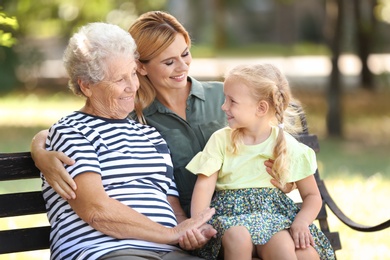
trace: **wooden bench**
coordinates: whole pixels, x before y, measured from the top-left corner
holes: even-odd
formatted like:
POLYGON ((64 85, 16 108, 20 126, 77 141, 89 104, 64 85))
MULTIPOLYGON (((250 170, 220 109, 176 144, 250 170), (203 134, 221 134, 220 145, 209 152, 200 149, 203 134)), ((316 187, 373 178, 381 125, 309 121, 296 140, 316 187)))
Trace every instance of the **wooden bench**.
MULTIPOLYGON (((0 254, 45 249, 49 249, 49 236, 50 226, 33 227, 20 229, 0 230, 0 254)), ((317 218, 321 229, 329 239, 335 251, 341 249, 339 233, 330 231, 327 218, 327 207, 334 213, 339 220, 349 227, 355 230, 365 232, 372 232, 387 229, 390 225, 390 219, 378 225, 372 226, 366 226, 356 223, 346 216, 337 206, 329 194, 324 183, 320 178, 318 171, 315 174, 316 180, 323 199, 323 206, 317 218)), ((22 192, 11 194, 0 194, 0 218, 37 214, 45 212, 45 206, 40 190, 33 192, 22 192)), ((36 168, 29 152, 23 152, 19 153, 0 153, 0 182, 25 179, 39 178, 39 170, 36 168)), ((311 147, 317 152, 319 151, 319 143, 316 135, 309 135, 306 127, 304 132, 296 137, 297 139, 311 147)))

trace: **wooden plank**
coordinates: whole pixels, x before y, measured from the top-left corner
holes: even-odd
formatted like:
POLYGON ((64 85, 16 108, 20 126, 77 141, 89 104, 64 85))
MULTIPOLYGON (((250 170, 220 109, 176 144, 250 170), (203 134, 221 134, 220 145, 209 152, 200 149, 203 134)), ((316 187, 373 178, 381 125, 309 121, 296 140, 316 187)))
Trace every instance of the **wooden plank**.
POLYGON ((50 246, 49 240, 50 230, 50 226, 40 227, 20 229, 0 231, 0 254, 4 254, 17 252, 37 250, 44 249, 48 249, 50 246))
POLYGON ((34 192, 29 192, 9 194, 4 194, 0 195, 0 217, 9 217, 27 215, 31 214, 46 213, 45 204, 42 195, 42 191, 36 191, 34 192))
POLYGON ((15 180, 33 178, 38 178, 40 171, 36 168, 33 160, 32 160, 30 152, 22 152, 20 153, 4 153, 0 154, 0 181, 11 180, 15 180))

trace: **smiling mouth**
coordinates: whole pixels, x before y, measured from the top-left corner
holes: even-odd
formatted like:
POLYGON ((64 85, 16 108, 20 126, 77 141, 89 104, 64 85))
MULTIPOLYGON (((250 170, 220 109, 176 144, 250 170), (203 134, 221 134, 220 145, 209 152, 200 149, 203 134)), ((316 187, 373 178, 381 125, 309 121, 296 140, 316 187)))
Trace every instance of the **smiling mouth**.
POLYGON ((129 97, 118 98, 121 100, 130 100, 134 98, 131 96, 129 97))
POLYGON ((175 79, 179 79, 180 80, 185 78, 185 74, 183 74, 179 76, 171 77, 171 78, 175 79))

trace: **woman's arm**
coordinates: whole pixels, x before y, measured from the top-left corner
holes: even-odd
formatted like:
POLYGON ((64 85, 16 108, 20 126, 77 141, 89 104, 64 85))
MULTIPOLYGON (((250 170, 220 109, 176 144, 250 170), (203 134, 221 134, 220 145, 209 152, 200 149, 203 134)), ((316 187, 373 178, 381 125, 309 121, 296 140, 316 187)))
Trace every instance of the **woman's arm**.
POLYGON ((50 186, 64 199, 74 199, 76 196, 74 190, 78 189, 77 188, 76 184, 65 169, 64 164, 70 165, 74 165, 74 160, 67 157, 64 153, 55 151, 47 151, 45 148, 45 144, 48 133, 48 130, 42 130, 33 137, 31 145, 31 154, 37 168, 42 172, 50 186))
POLYGON ((96 229, 103 233, 119 239, 131 238, 166 244, 177 244, 181 236, 185 235, 187 231, 199 228, 199 227, 210 219, 214 213, 214 209, 206 209, 198 216, 186 220, 182 222, 177 226, 173 228, 167 228, 153 221, 129 207, 112 198, 107 195, 103 188, 100 174, 89 172, 78 175, 74 179, 78 187, 76 191, 76 199, 68 201, 73 210, 86 222, 96 229))
POLYGON ((297 186, 301 196, 303 202, 300 210, 296 216, 291 226, 290 231, 295 244, 296 248, 305 248, 311 245, 314 245, 314 241, 310 233, 309 229, 309 225, 313 223, 317 216, 321 208, 322 202, 321 196, 313 174, 297 182, 297 186))
POLYGON ((181 206, 180 202, 178 197, 172 196, 168 196, 167 198, 173 210, 176 217, 178 223, 180 223, 185 220, 187 219, 187 217, 182 207, 181 206))
POLYGON ((197 180, 195 184, 193 193, 191 201, 191 216, 196 216, 206 208, 209 208, 212 197, 215 190, 216 182, 217 181, 218 173, 216 172, 210 176, 206 176, 202 174, 198 174, 197 180))

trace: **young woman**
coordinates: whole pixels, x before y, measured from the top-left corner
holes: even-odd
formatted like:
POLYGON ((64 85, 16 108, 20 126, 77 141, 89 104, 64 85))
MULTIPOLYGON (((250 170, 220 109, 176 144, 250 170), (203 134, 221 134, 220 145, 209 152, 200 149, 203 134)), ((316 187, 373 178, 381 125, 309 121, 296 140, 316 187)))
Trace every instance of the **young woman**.
POLYGON ((267 65, 241 65, 234 68, 227 74, 224 84, 225 101, 221 108, 226 114, 229 126, 218 131, 213 134, 202 152, 198 153, 186 168, 198 176, 193 195, 190 215, 196 216, 209 207, 215 207, 216 213, 209 223, 217 230, 217 237, 209 242, 200 252, 200 256, 209 259, 217 259, 222 245, 225 259, 250 259, 254 256, 263 259, 320 259, 325 260, 334 259, 334 254, 329 242, 323 233, 312 223, 318 214, 322 203, 321 197, 313 175, 317 167, 315 154, 312 149, 299 142, 287 132, 294 129, 294 113, 289 105, 292 100, 290 89, 287 80, 275 66, 267 65), (303 201, 301 209, 285 194, 270 184, 270 177, 262 166, 264 161, 274 159, 272 170, 278 181, 283 184, 295 181, 303 201))

